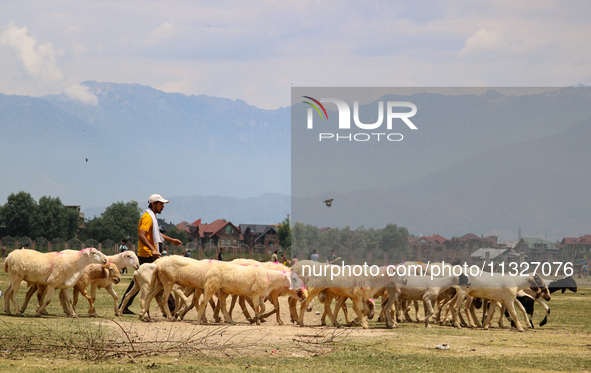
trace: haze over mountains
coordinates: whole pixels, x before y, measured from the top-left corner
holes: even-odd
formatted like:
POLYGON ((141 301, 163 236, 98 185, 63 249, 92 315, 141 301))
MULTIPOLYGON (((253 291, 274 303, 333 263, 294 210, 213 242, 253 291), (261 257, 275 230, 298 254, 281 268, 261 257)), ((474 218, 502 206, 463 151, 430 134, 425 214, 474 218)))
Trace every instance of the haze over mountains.
MULTIPOLYGON (((491 89, 481 94, 460 94, 452 88, 449 95, 428 93, 385 96, 380 101, 411 101, 421 109, 413 119, 420 130, 406 134, 401 143, 332 141, 321 143, 315 138, 308 140, 304 129, 295 129, 292 160, 292 219, 319 226, 382 227, 391 222, 408 227, 411 233, 428 235, 438 233, 447 237, 469 233, 499 235, 500 239, 516 239, 520 228, 523 235, 554 239, 585 234, 591 227, 591 198, 587 196, 591 179, 591 150, 589 144, 591 132, 591 92, 589 88, 573 87, 526 95, 507 95, 491 89), (335 198, 331 208, 326 208, 321 202, 328 198, 335 198), (408 174, 422 175, 409 180, 408 174)), ((310 89, 310 96, 323 97, 310 89)), ((336 124, 329 124, 322 128, 336 128, 336 124)), ((336 118, 335 113, 328 112, 328 117, 336 118)), ((374 118, 369 118, 365 123, 373 123, 374 118)))
POLYGON ((148 87, 132 84, 85 82, 85 86, 98 98, 98 105, 82 104, 57 94, 40 98, 0 95, 0 129, 2 136, 0 172, 3 180, 0 186, 1 204, 10 193, 25 189, 37 199, 43 195, 59 196, 65 204, 82 205, 82 210, 93 216, 113 202, 135 200, 142 202, 155 191, 172 200, 161 217, 173 222, 226 218, 236 223, 278 223, 290 212, 307 223, 323 226, 383 227, 387 221, 408 227, 411 233, 453 235, 471 232, 478 234, 498 233, 505 239, 513 238, 521 227, 524 236, 556 238, 586 234, 591 226, 590 170, 591 98, 588 88, 566 88, 539 95, 508 96, 493 90, 477 95, 450 96, 424 93, 411 98, 419 107, 454 108, 461 104, 466 110, 435 118, 430 110, 421 110, 416 119, 422 124, 416 136, 394 148, 354 148, 350 155, 367 152, 380 161, 380 171, 352 163, 353 176, 322 172, 322 166, 334 164, 335 145, 291 154, 292 136, 299 136, 290 133, 290 108, 266 110, 228 99, 167 93, 148 87), (297 187, 290 210, 292 156, 294 165, 308 169, 301 180, 292 180, 297 187), (327 195, 336 199, 330 209, 320 204, 327 195))

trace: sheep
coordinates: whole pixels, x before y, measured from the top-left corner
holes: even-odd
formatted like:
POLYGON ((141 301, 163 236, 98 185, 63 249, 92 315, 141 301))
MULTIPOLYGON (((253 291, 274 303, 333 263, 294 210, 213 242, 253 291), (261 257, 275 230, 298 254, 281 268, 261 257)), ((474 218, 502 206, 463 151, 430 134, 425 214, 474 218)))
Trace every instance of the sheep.
POLYGON ((441 276, 431 279, 431 276, 406 276, 407 282, 406 286, 390 287, 387 288, 389 298, 385 306, 386 326, 392 329, 395 325, 395 320, 392 319, 392 313, 387 311, 393 306, 397 299, 413 301, 416 300, 422 300, 424 305, 425 318, 424 316, 425 327, 430 327, 430 319, 434 312, 433 305, 437 300, 440 295, 452 287, 466 286, 470 286, 470 282, 465 275, 461 274, 458 276, 441 276))
POLYGON ((113 263, 108 263, 104 265, 92 264, 87 266, 84 270, 84 272, 74 287, 73 294, 73 300, 72 307, 75 309, 78 299, 79 292, 88 300, 90 304, 88 314, 91 316, 96 316, 97 314, 94 308, 94 302, 96 298, 96 292, 97 288, 105 288, 113 298, 115 315, 119 316, 119 310, 117 306, 117 301, 118 297, 113 289, 112 285, 120 282, 121 278, 120 271, 117 265, 113 263), (91 286, 90 295, 85 289, 90 285, 91 286))
POLYGON ((220 263, 211 268, 207 273, 204 289, 203 301, 199 304, 197 321, 200 323, 206 307, 213 294, 220 290, 223 292, 219 298, 221 304, 221 308, 225 318, 232 324, 232 317, 227 313, 225 300, 228 294, 242 295, 251 297, 254 305, 256 325, 260 325, 260 318, 261 314, 260 305, 262 298, 270 294, 273 290, 285 287, 292 290, 292 285, 291 272, 273 270, 269 270, 260 266, 245 266, 228 263, 220 263))
MULTIPOLYGON (((119 272, 126 267, 133 267, 136 271, 139 267, 139 260, 136 254, 132 251, 125 251, 118 254, 110 256, 107 256, 107 263, 113 263, 119 272)), ((38 293, 37 297, 40 306, 43 300, 43 295, 45 290, 45 286, 41 286, 31 285, 25 297, 25 300, 21 308, 21 313, 23 313, 30 299, 36 290, 38 293)), ((60 293, 60 299, 66 313, 69 313, 67 303, 64 303, 64 294, 61 294, 66 290, 62 289, 60 293)), ((83 294, 88 300, 90 304, 90 308, 94 310, 93 303, 96 295, 92 295, 92 302, 87 292, 84 290, 83 294)), ((99 288, 105 287, 110 294, 116 301, 117 297, 112 287, 113 286, 99 286, 99 288)), ((74 302, 72 306, 74 309, 77 302, 78 294, 81 290, 74 290, 74 302)), ((73 250, 65 250, 61 253, 77 252, 73 250)), ((118 315, 118 309, 116 309, 115 314, 118 315)), ((96 271, 97 276, 101 271, 96 271)))
MULTIPOLYGON (((82 275, 85 267, 90 264, 94 263, 107 264, 106 256, 94 248, 87 248, 77 252, 61 252, 41 253, 34 250, 26 249, 16 250, 10 253, 4 264, 4 269, 10 276, 10 294, 7 294, 5 301, 5 312, 10 315, 10 299, 17 315, 23 315, 18 306, 16 297, 21 281, 25 281, 30 284, 46 285, 45 298, 36 312, 36 316, 40 316, 50 302, 56 288, 64 289, 73 287, 82 275)), ((71 316, 77 317, 70 303, 69 309, 71 316)), ((67 292, 64 297, 69 302, 67 292)))
POLYGON ((330 308, 330 301, 336 297, 341 297, 340 303, 335 310, 339 309, 347 298, 351 298, 353 305, 353 309, 357 316, 353 323, 360 322, 363 328, 369 328, 365 316, 370 312, 365 302, 372 298, 386 286, 393 283, 401 283, 402 279, 398 276, 389 276, 387 267, 380 267, 377 274, 369 276, 366 272, 359 276, 354 275, 355 271, 349 267, 349 274, 346 267, 310 261, 301 261, 292 267, 292 271, 298 275, 305 285, 308 291, 308 297, 302 304, 299 315, 298 324, 303 327, 304 311, 313 298, 325 290, 327 296, 324 300, 325 310, 334 326, 340 326, 330 308))
POLYGON ((298 315, 297 324, 303 327, 304 325, 304 313, 316 296, 330 285, 328 281, 323 277, 313 275, 321 272, 317 270, 323 270, 328 264, 310 260, 302 260, 291 267, 292 273, 295 273, 303 282, 308 292, 307 298, 302 302, 298 315), (306 268, 312 268, 312 273, 304 273, 306 268))
MULTIPOLYGON (((117 313, 117 316, 120 316, 127 305, 132 296, 141 290, 140 297, 144 301, 150 290, 150 284, 152 280, 153 272, 156 265, 153 263, 145 263, 140 266, 138 270, 134 271, 133 276, 134 286, 125 296, 117 313)), ((163 304, 163 300, 161 294, 156 294, 157 302, 163 315, 166 315, 163 304)), ((172 288, 176 296, 182 298, 182 296, 186 302, 186 298, 180 288, 172 288)))
MULTIPOLYGON (((567 290, 577 293, 577 286, 576 282, 572 276, 568 276, 563 278, 551 281, 545 280, 545 284, 549 290, 550 294, 559 290, 563 293, 567 290)), ((543 299, 537 298, 534 300, 541 305, 545 309, 546 313, 545 317, 539 324, 540 327, 547 323, 547 319, 550 313, 550 308, 543 299)))
MULTIPOLYGON (((494 301, 499 302, 506 306, 512 319, 515 323, 518 330, 522 332, 525 331, 517 318, 514 306, 517 292, 522 289, 531 288, 535 291, 546 286, 542 279, 538 275, 518 276, 511 276, 498 273, 483 273, 479 276, 468 276, 472 285, 465 291, 459 292, 455 305, 452 309, 452 314, 454 314, 454 326, 460 328, 457 316, 460 306, 468 295, 472 297, 478 297, 494 301)), ((464 308, 469 324, 472 328, 476 326, 469 312, 471 301, 468 299, 464 308)), ((487 330, 492 316, 492 311, 488 316, 484 326, 487 330)), ((521 312, 526 312, 523 308, 521 312)))
POLYGON ((107 257, 108 263, 112 263, 116 265, 119 271, 123 270, 123 268, 128 267, 133 267, 135 271, 140 267, 139 260, 136 254, 133 251, 127 250, 120 253, 113 255, 107 257))
MULTIPOLYGON (((153 275, 150 284, 151 291, 144 297, 140 298, 140 304, 141 308, 140 317, 143 321, 150 321, 149 311, 150 303, 154 296, 162 290, 164 299, 168 298, 175 284, 188 288, 196 289, 192 301, 196 304, 205 285, 207 272, 213 267, 217 266, 221 262, 210 260, 196 260, 191 258, 175 255, 160 258, 154 262, 155 266, 153 275)), ((165 304, 164 309, 166 317, 171 321, 174 321, 169 308, 165 304)))
MULTIPOLYGON (((283 296, 288 296, 296 301, 304 299, 307 297, 307 290, 296 285, 293 289, 289 289, 286 287, 273 290, 267 298, 273 304, 274 308, 273 310, 265 314, 260 317, 261 321, 274 314, 276 314, 276 320, 279 325, 284 325, 284 324, 280 317, 280 307, 278 297, 283 296)), ((250 259, 236 259, 229 263, 244 265, 252 265, 256 266, 258 265, 268 269, 288 272, 290 269, 286 266, 280 263, 274 262, 260 262, 250 259)), ((290 303, 290 313, 293 319, 297 316, 297 312, 295 309, 295 303, 290 303)), ((237 296, 233 296, 229 314, 231 315, 237 296)), ((243 311, 249 320, 250 318, 247 312, 243 308, 243 311)))

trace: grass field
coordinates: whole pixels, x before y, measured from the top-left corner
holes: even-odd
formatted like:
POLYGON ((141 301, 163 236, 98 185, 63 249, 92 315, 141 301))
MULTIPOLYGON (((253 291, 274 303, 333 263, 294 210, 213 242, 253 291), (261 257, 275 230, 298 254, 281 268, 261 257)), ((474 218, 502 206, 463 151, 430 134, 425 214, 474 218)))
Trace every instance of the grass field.
MULTIPOLYGON (((298 371, 302 370, 340 372, 374 371, 381 372, 404 371, 451 372, 574 372, 591 371, 591 283, 579 281, 579 292, 555 293, 549 304, 552 310, 548 325, 521 333, 508 329, 455 329, 449 326, 434 326, 428 329, 422 324, 404 323, 391 330, 386 329, 383 323, 370 322, 370 329, 319 327, 318 316, 305 316, 311 326, 302 328, 291 325, 277 326, 273 318, 261 326, 251 326, 243 322, 233 326, 221 325, 197 326, 192 318, 184 322, 170 323, 157 316, 157 322, 143 323, 135 316, 113 317, 112 298, 103 290, 99 290, 96 307, 100 318, 85 317, 88 305, 85 299, 80 299, 77 311, 80 317, 73 320, 62 313, 56 295, 48 308, 49 316, 34 318, 36 300, 31 302, 23 317, 8 316, 0 312, 0 371, 37 372, 57 371, 62 372, 141 372, 145 371, 178 372, 298 371), (433 347, 448 342, 450 350, 438 350, 433 347)), ((117 294, 122 295, 131 279, 131 275, 125 275, 121 284, 116 286, 117 294)), ((7 274, 0 273, 0 288, 6 289, 7 274)), ((537 308, 533 318, 538 322, 543 318, 542 310, 537 308)), ((21 303, 27 286, 21 286, 18 298, 21 303)), ((132 309, 139 308, 137 298, 132 309)), ((283 320, 290 323, 286 315, 283 320)))

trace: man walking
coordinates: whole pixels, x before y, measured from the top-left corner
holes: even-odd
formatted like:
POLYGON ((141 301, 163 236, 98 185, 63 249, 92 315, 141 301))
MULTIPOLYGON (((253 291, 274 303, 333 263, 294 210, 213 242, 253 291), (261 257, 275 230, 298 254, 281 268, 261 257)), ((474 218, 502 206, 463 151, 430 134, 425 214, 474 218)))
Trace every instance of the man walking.
MULTIPOLYGON (((159 229, 156 214, 160 214, 164 208, 164 204, 170 202, 158 194, 154 194, 149 197, 148 204, 148 210, 142 215, 138 224, 138 238, 139 238, 137 254, 140 265, 154 262, 160 255, 158 244, 164 241, 170 242, 177 246, 183 244, 180 240, 169 237, 161 233, 159 229)), ((128 307, 133 301, 135 294, 129 301, 126 308, 121 312, 124 314, 135 314, 128 307)), ((122 301, 128 292, 133 288, 134 284, 133 279, 122 298, 122 301)), ((171 310, 175 307, 173 303, 171 310)))

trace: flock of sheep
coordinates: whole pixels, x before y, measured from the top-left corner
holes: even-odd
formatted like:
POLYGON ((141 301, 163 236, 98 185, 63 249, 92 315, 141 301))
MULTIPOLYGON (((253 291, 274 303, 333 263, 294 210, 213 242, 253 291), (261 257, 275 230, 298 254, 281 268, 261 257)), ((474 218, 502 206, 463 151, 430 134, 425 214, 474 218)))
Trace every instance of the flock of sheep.
MULTIPOLYGON (((39 304, 35 315, 43 315, 56 289, 60 289, 59 299, 63 309, 68 315, 76 317, 75 308, 80 293, 90 302, 89 315, 96 315, 94 304, 97 288, 104 288, 113 296, 115 316, 119 316, 133 295, 140 291, 140 319, 150 321, 150 304, 155 296, 162 313, 170 320, 182 319, 191 308, 197 308, 197 323, 206 323, 205 311, 209 304, 213 308, 215 321, 220 322, 220 310, 225 322, 232 323, 232 311, 237 300, 246 319, 257 324, 275 313, 278 324, 282 325, 279 297, 287 297, 292 322, 304 327, 304 317, 315 299, 324 304, 323 326, 327 315, 334 326, 339 326, 337 315, 340 310, 344 310, 346 321, 351 325, 358 323, 364 328, 368 328, 367 319, 373 317, 376 298, 381 297, 382 311, 378 319, 392 329, 398 322, 410 320, 409 310, 414 304, 419 322, 418 300, 424 303, 423 321, 428 328, 433 321, 442 324, 449 320, 453 326, 490 327, 496 307, 501 308, 499 326, 503 326, 505 310, 512 323, 519 331, 523 331, 515 307, 523 313, 528 326, 533 328, 531 317, 534 302, 540 303, 549 315, 548 301, 552 291, 569 289, 576 292, 576 284, 571 276, 551 283, 536 275, 516 276, 501 275, 496 273, 477 276, 467 274, 438 276, 386 274, 386 267, 380 267, 379 272, 370 277, 340 274, 330 278, 313 275, 329 268, 332 264, 301 260, 290 268, 275 262, 260 262, 248 259, 237 259, 233 261, 200 260, 174 255, 160 258, 153 263, 140 265, 137 256, 130 250, 109 257, 92 247, 80 251, 66 250, 60 252, 42 253, 28 249, 14 250, 5 260, 4 269, 9 275, 9 285, 5 292, 5 313, 11 314, 11 304, 17 316, 23 314, 31 297, 36 293, 39 304), (120 271, 125 267, 134 268, 134 288, 124 297, 121 307, 117 306, 117 296, 111 285, 120 283, 120 271), (29 285, 23 304, 19 307, 16 295, 23 280, 29 285), (349 320, 346 303, 349 298, 356 317, 353 321, 349 320), (176 306, 173 313, 166 302, 171 293, 175 296, 176 306), (482 322, 478 319, 474 310, 480 306, 483 310, 482 322), (265 301, 270 302, 274 309, 266 313, 265 301), (68 288, 73 288, 73 299, 70 299, 68 288), (231 307, 227 307, 228 296, 232 296, 231 307), (254 316, 250 315, 247 304, 254 310, 254 316)), ((436 264, 419 264, 424 274, 429 274, 436 264)), ((398 265, 411 267, 413 262, 398 265)))

